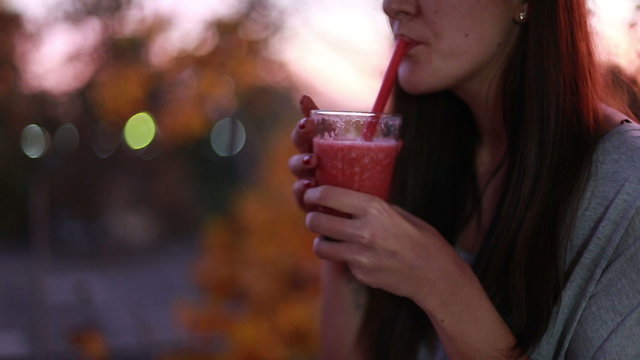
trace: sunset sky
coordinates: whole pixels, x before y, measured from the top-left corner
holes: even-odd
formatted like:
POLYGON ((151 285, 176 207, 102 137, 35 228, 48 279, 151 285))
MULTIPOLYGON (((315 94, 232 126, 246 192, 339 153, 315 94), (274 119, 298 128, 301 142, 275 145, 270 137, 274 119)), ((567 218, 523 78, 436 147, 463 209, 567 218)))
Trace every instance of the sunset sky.
MULTIPOLYGON (((284 31, 273 42, 272 55, 286 62, 298 80, 300 89, 314 96, 326 107, 362 110, 370 107, 386 64, 391 45, 391 34, 379 0, 277 0, 283 15, 284 31)), ((12 0, 7 2, 28 17, 28 26, 35 27, 45 25, 49 28, 38 49, 30 49, 27 59, 32 76, 28 80, 31 90, 48 89, 63 91, 78 85, 88 74, 79 73, 69 76, 75 69, 82 69, 68 60, 69 54, 73 49, 89 48, 95 39, 91 37, 93 24, 89 22, 78 25, 80 29, 53 21, 46 16, 61 0, 12 0)), ((195 43, 205 22, 212 17, 222 17, 232 15, 238 8, 238 0, 134 0, 137 10, 132 13, 132 27, 138 19, 157 14, 171 14, 174 24, 171 32, 165 36, 165 44, 168 49, 188 46, 195 43)), ((595 15, 593 21, 600 40, 600 49, 605 58, 614 59, 631 71, 637 71, 640 36, 640 25, 633 29, 629 28, 637 1, 633 0, 590 0, 590 5, 595 15)))

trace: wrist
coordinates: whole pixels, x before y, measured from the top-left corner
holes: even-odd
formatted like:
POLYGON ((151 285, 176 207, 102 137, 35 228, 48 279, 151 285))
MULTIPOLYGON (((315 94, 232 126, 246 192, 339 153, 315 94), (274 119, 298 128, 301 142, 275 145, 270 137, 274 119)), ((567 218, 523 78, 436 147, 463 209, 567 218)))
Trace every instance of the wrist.
POLYGON ((429 290, 432 294, 422 297, 416 304, 422 308, 429 317, 444 348, 451 359, 517 359, 522 360, 527 359, 526 355, 521 355, 515 347, 516 339, 489 298, 479 280, 469 265, 460 258, 460 262, 454 261, 451 267, 447 269, 447 277, 429 290))
POLYGON ((447 306, 452 305, 454 299, 463 299, 479 289, 484 293, 482 286, 479 280, 468 263, 455 254, 453 260, 448 262, 446 267, 442 266, 436 278, 426 284, 426 286, 422 286, 420 291, 416 298, 412 300, 429 315, 443 312, 447 306))

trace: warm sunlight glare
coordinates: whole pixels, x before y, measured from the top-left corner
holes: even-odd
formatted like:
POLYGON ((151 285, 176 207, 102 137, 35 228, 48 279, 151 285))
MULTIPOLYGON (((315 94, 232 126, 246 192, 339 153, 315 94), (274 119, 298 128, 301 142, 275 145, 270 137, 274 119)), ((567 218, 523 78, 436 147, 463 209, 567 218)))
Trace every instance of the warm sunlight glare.
POLYGON ((637 25, 635 28, 631 27, 635 16, 637 22, 638 14, 635 10, 637 3, 631 0, 590 0, 590 5, 594 15, 592 20, 598 39, 598 50, 603 60, 617 63, 630 72, 636 71, 639 67, 638 63, 640 54, 638 45, 640 38, 640 33, 637 25))
MULTIPOLYGON (((273 0, 282 10, 282 33, 273 40, 272 51, 274 57, 283 60, 294 74, 301 92, 314 96, 323 106, 355 110, 365 110, 371 106, 390 53, 392 39, 386 18, 381 9, 381 0, 298 0, 273 0)), ((64 90, 82 82, 90 68, 90 64, 80 62, 72 55, 83 52, 87 42, 79 42, 77 34, 84 36, 85 31, 70 32, 67 25, 55 25, 46 37, 27 59, 29 81, 38 83, 32 89, 64 90), (60 74, 77 74, 64 80, 60 74), (75 58, 76 63, 68 61, 75 58)), ((638 17, 638 11, 634 11, 638 2, 634 0, 587 0, 594 14, 593 21, 595 32, 598 37, 598 48, 603 60, 617 62, 630 72, 638 71, 640 35, 640 26, 630 27, 634 16, 638 17)), ((173 20, 173 30, 162 45, 171 46, 178 41, 183 47, 188 45, 203 27, 208 18, 228 16, 236 12, 240 2, 233 0, 193 0, 188 2, 177 0, 137 0, 131 16, 143 18, 159 14, 169 14, 173 20)), ((47 14, 42 10, 60 4, 60 0, 32 0, 28 1, 10 0, 7 2, 29 18, 42 20, 47 14)))

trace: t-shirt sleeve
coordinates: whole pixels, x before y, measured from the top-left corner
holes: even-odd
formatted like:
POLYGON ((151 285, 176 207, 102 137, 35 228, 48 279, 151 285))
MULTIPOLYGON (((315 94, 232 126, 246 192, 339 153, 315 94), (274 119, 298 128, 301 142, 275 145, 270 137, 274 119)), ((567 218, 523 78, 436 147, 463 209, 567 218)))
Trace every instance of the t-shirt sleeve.
POLYGON ((571 360, 640 359, 640 209, 636 209, 627 228, 610 259, 587 303, 578 322, 568 347, 565 359, 571 360))

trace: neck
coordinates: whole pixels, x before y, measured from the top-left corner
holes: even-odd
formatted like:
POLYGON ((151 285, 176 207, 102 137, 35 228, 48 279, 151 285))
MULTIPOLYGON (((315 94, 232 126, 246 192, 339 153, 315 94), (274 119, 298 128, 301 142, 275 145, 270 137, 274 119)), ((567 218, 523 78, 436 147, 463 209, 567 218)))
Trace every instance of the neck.
MULTIPOLYGON (((480 137, 478 156, 483 157, 491 163, 496 163, 500 161, 506 150, 507 142, 506 130, 503 121, 501 97, 495 82, 485 82, 475 86, 471 85, 456 92, 472 111, 480 137)), ((478 162, 483 162, 481 157, 478 162)))
POLYGON ((500 99, 496 87, 487 86, 483 88, 478 87, 476 91, 456 92, 467 104, 474 115, 480 138, 479 146, 475 155, 476 177, 481 203, 477 213, 472 218, 470 223, 465 228, 457 241, 457 245, 464 250, 472 252, 478 252, 482 245, 485 235, 495 211, 501 192, 504 173, 504 167, 499 168, 501 162, 505 155, 507 147, 507 140, 506 131, 503 121, 501 102, 495 99, 500 99))

